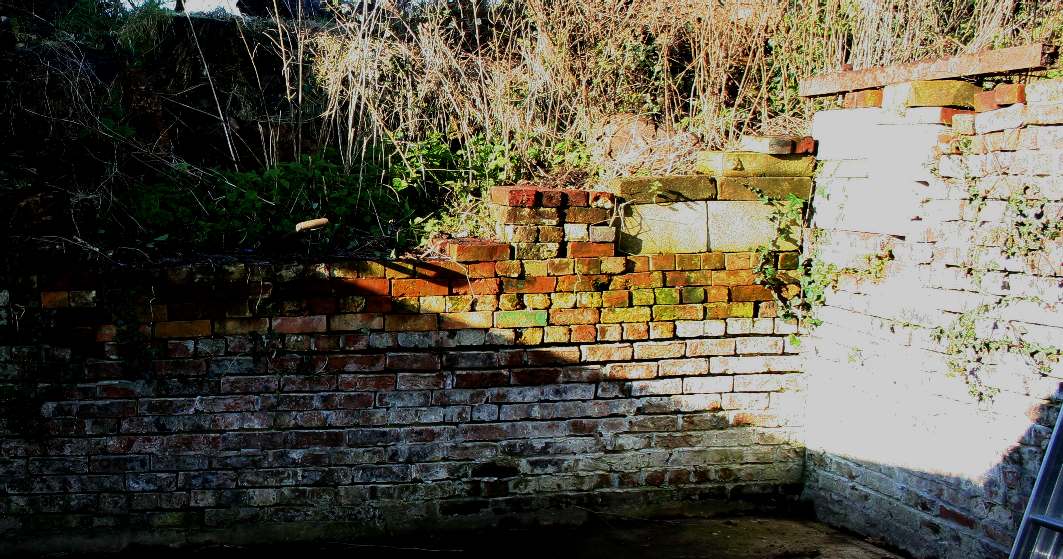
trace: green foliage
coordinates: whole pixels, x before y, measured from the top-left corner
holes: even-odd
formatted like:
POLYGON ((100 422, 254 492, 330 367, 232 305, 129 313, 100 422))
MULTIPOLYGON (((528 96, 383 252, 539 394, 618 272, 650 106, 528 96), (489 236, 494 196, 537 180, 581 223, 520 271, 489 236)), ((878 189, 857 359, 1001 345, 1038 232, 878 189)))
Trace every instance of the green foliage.
POLYGON ((1012 222, 1003 243, 1003 253, 1010 257, 1027 257, 1042 250, 1046 243, 1060 238, 1063 233, 1063 223, 1056 217, 1046 215, 1046 201, 1035 186, 1026 186, 1021 193, 1014 193, 1007 200, 1007 214, 1012 222))
POLYGON ((933 329, 931 334, 935 340, 945 344, 946 360, 949 376, 962 379, 967 386, 970 394, 979 401, 991 400, 1000 390, 988 385, 984 377, 987 371, 987 363, 993 354, 1008 353, 1022 356, 1041 373, 1051 372, 1052 363, 1057 362, 1063 352, 1058 348, 1027 342, 1011 325, 1005 325, 1006 331, 1003 335, 992 337, 982 336, 979 332, 979 323, 990 321, 992 312, 1011 299, 1005 298, 994 304, 984 304, 960 314, 947 326, 933 329))

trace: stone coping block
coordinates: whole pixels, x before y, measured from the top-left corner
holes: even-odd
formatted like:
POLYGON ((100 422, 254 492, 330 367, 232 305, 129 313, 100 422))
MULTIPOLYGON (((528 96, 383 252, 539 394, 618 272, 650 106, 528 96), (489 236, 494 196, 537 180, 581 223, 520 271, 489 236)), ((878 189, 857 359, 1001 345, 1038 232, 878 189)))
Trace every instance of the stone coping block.
POLYGON ((717 194, 716 179, 703 175, 677 175, 669 176, 624 177, 613 180, 611 184, 613 193, 629 202, 637 204, 651 204, 656 203, 707 200, 716 199, 717 194))
POLYGON ((777 155, 747 152, 728 152, 710 151, 699 154, 696 165, 696 170, 701 173, 718 177, 812 177, 815 166, 815 158, 809 155, 777 155))
POLYGON ((791 194, 805 200, 809 200, 812 190, 812 179, 808 177, 722 177, 717 180, 719 200, 746 201, 760 201, 756 191, 761 191, 768 197, 774 199, 785 199, 791 194))
POLYGON ((884 89, 882 107, 895 109, 911 107, 965 107, 969 108, 974 106, 974 96, 982 92, 982 88, 970 82, 959 80, 920 80, 891 85, 887 85, 884 89))

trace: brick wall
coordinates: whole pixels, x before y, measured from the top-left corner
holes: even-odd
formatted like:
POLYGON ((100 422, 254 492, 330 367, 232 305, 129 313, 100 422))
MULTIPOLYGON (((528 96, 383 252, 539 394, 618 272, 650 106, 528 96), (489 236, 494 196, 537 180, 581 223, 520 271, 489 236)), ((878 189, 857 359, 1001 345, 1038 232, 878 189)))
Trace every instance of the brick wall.
POLYGON ((499 187, 491 195, 503 242, 451 241, 439 245, 446 258, 289 264, 238 262, 166 266, 147 270, 73 269, 61 261, 24 263, 7 277, 0 293, 0 550, 119 547, 129 542, 242 541, 459 525, 487 525, 530 517, 554 523, 582 516, 572 504, 611 510, 664 500, 711 499, 738 501, 793 496, 802 477, 803 451, 796 433, 803 412, 797 357, 786 337, 795 327, 776 318, 770 294, 754 283, 751 251, 616 255, 616 217, 623 205, 608 193, 499 187))
POLYGON ((803 347, 809 386, 807 497, 813 501, 820 518, 882 540, 923 558, 1006 557, 1058 413, 1063 366, 1051 359, 1039 364, 1017 348, 982 352, 969 349, 988 339, 1063 348, 1063 322, 1060 311, 1063 252, 1060 242, 1037 239, 1024 249, 1019 235, 1025 225, 1059 223, 1063 191, 1063 81, 1042 81, 1023 87, 1010 84, 975 96, 978 114, 934 105, 936 81, 887 87, 884 95, 851 95, 846 101, 855 108, 818 113, 813 125, 821 168, 815 200, 818 257, 844 271, 827 293, 827 306, 818 313, 823 322, 803 347), (1020 200, 1030 201, 1025 218, 1015 211, 1020 200), (924 103, 912 103, 912 91, 923 96, 924 103), (971 392, 993 396, 980 402, 971 392), (961 337, 950 349, 950 336, 961 337))

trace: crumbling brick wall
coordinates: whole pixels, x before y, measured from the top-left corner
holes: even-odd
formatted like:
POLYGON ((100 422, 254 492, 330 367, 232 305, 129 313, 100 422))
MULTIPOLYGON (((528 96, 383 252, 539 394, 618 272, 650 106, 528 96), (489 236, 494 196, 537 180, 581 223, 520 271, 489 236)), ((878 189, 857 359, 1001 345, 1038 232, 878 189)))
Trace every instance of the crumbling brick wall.
POLYGON ((751 251, 617 256, 614 197, 608 193, 501 187, 491 194, 501 233, 511 243, 455 240, 440 245, 447 258, 295 264, 221 262, 166 266, 143 270, 71 270, 61 262, 26 264, 9 276, 1 293, 0 381, 5 407, 0 433, 0 548, 118 547, 127 542, 243 541, 459 525, 483 526, 537 517, 554 523, 585 514, 569 505, 614 509, 662 500, 691 498, 735 501, 793 496, 802 476, 800 377, 797 357, 787 338, 795 326, 776 318, 770 292, 755 284, 751 251))
POLYGON ((807 493, 820 518, 882 540, 920 557, 1005 557, 1019 523, 1059 409, 1059 384, 1063 369, 1052 353, 1062 346, 1063 250, 1057 232, 1063 197, 1063 81, 1006 84, 975 96, 976 113, 942 106, 947 82, 916 82, 848 96, 848 109, 821 112, 814 117, 813 134, 819 142, 814 243, 806 247, 810 256, 838 269, 826 289, 826 306, 816 314, 825 323, 814 330, 803 349, 809 384, 807 493))

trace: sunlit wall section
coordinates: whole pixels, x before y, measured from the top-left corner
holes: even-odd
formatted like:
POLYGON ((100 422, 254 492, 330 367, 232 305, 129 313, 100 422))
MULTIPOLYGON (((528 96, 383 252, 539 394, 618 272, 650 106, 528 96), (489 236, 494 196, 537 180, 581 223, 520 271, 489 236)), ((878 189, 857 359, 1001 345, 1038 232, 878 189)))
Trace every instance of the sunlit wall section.
POLYGON ((820 144, 814 222, 806 252, 815 264, 811 291, 822 289, 826 304, 814 314, 821 321, 802 346, 809 380, 807 496, 825 520, 883 540, 918 557, 1004 557, 1017 528, 1058 410, 1057 394, 1063 369, 1055 358, 1063 342, 1059 221, 1063 183, 1063 81, 1043 81, 1027 86, 1028 103, 1001 104, 978 113, 944 107, 957 104, 955 83, 936 81, 887 86, 881 95, 849 96, 847 109, 819 112, 812 130, 820 144))

